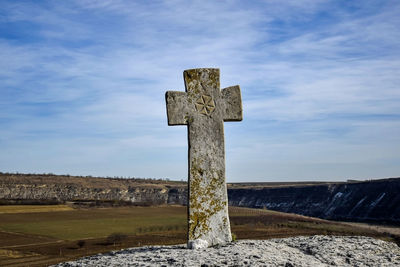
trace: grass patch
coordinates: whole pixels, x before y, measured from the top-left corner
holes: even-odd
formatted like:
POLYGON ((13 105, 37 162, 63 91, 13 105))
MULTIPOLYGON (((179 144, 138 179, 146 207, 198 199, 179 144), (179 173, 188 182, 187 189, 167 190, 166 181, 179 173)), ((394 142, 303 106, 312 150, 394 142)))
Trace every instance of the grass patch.
POLYGON ((11 232, 33 234, 50 237, 63 240, 75 240, 91 238, 100 238, 108 236, 114 233, 122 233, 130 235, 156 232, 160 232, 186 229, 186 215, 184 207, 166 207, 149 207, 145 208, 139 207, 129 208, 125 207, 121 208, 94 209, 76 210, 61 212, 53 212, 51 217, 44 214, 21 213, 19 214, 6 214, 2 216, 4 219, 0 221, 0 230, 11 232))
MULTIPOLYGON (((0 258, 19 258, 26 257, 27 254, 22 253, 18 251, 13 250, 1 249, 0 250, 0 258)), ((34 253, 30 253, 29 255, 35 255, 34 253)))
POLYGON ((74 209, 66 205, 0 205, 0 214, 7 214, 28 213, 49 212, 64 211, 70 211, 74 209))
POLYGON ((160 216, 159 217, 145 218, 147 217, 137 218, 107 218, 87 220, 80 220, 56 221, 49 224, 45 222, 11 224, 9 224, 0 226, 2 230, 21 233, 36 234, 64 240, 76 240, 88 238, 98 238, 105 237, 113 233, 125 233, 130 235, 153 232, 160 232, 165 231, 168 229, 183 229, 185 225, 183 218, 177 217, 164 218, 160 216))

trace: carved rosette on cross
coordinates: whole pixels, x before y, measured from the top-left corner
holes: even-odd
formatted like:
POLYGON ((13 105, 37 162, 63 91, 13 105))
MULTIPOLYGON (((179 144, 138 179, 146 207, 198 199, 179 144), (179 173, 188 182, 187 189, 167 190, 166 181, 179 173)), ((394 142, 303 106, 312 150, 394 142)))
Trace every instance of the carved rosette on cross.
POLYGON ((225 154, 223 121, 242 121, 242 107, 240 87, 237 85, 220 90, 219 69, 204 68, 184 70, 184 77, 186 92, 174 91, 166 91, 168 125, 188 125, 189 160, 188 221, 188 248, 201 248, 226 243, 232 241, 228 212, 228 204, 225 174, 225 154))

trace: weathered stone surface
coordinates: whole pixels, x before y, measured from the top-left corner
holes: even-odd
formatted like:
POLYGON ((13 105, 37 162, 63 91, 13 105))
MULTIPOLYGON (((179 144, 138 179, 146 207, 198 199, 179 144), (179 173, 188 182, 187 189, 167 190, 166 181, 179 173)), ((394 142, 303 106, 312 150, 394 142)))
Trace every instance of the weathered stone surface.
POLYGON ((168 125, 188 125, 189 157, 188 238, 188 247, 202 247, 231 242, 231 235, 228 212, 227 190, 225 180, 224 121, 242 121, 242 107, 240 89, 238 85, 220 90, 219 69, 192 69, 184 71, 184 76, 186 92, 168 91, 166 94, 168 125))
POLYGON ((321 267, 338 266, 400 266, 400 249, 395 243, 387 242, 369 237, 355 236, 301 236, 283 239, 257 240, 242 240, 222 246, 204 249, 197 251, 187 250, 183 245, 167 246, 139 247, 81 258, 76 261, 61 263, 55 266, 63 267, 102 266, 106 267, 113 266, 268 266, 272 267, 279 266, 317 266, 321 267))

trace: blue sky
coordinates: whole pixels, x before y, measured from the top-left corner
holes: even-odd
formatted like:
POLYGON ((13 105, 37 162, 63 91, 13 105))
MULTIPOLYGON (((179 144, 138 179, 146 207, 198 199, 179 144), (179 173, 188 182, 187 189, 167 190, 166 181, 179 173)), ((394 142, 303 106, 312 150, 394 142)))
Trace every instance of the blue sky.
POLYGON ((78 175, 118 176, 187 179, 187 132, 185 126, 168 127, 164 95, 167 90, 184 90, 182 70, 201 67, 220 67, 222 88, 239 84, 242 91, 244 115, 243 122, 225 122, 226 164, 228 182, 367 179, 400 176, 400 1, 331 1, 305 0, 283 1, 97 1, 93 0, 59 1, 3 1, 0 6, 0 172, 50 173, 78 175))

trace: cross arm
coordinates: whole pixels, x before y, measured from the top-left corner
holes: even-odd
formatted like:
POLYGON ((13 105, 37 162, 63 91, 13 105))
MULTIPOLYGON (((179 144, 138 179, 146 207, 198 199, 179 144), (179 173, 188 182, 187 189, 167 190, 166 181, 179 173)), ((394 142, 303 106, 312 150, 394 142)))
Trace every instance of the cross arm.
POLYGON ((186 125, 188 124, 187 119, 188 121, 188 105, 187 94, 186 92, 174 91, 167 91, 165 96, 166 98, 167 113, 168 121, 168 125, 172 126, 173 125, 186 125))
POLYGON ((243 119, 242 106, 241 93, 239 85, 235 85, 237 86, 233 86, 222 89, 221 92, 222 100, 224 108, 223 109, 223 120, 226 121, 240 121, 243 119))

